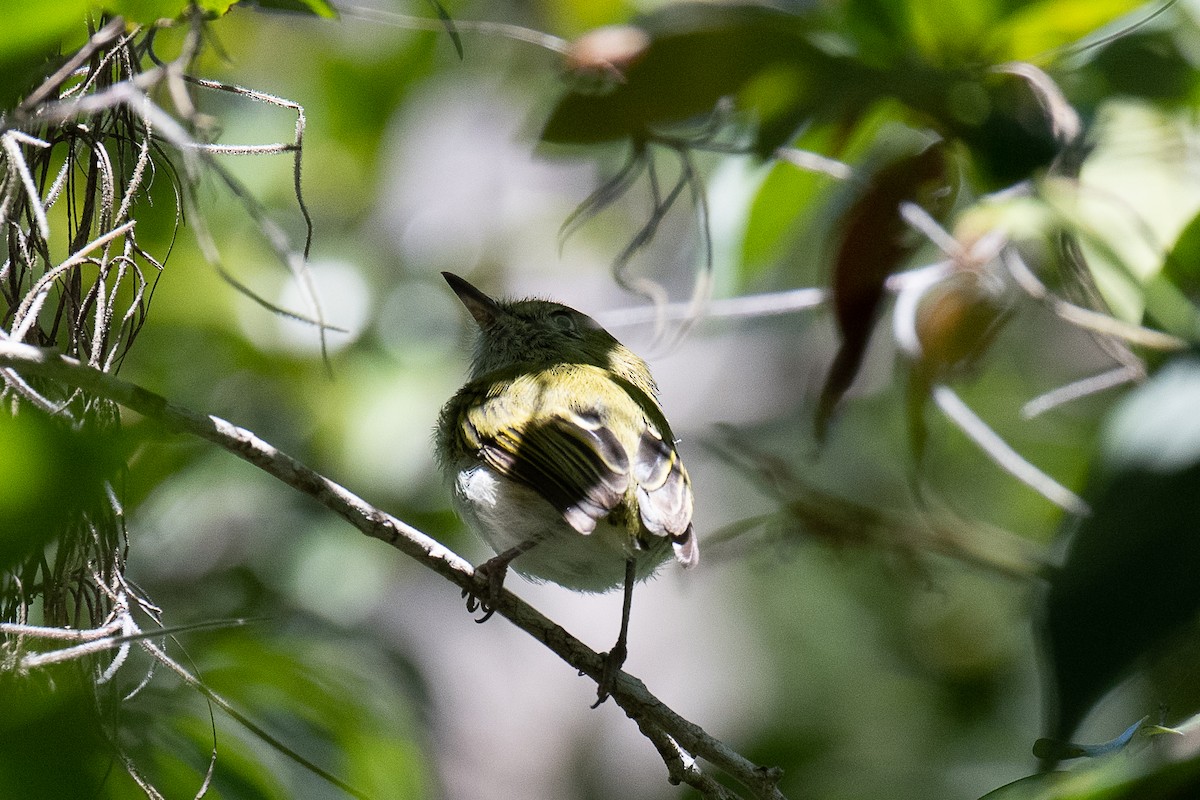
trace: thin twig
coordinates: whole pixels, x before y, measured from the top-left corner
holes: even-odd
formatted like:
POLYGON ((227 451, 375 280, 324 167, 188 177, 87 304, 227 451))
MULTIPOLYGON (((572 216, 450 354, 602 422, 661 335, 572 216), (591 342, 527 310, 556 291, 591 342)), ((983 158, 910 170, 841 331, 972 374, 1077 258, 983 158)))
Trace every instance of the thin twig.
POLYGON ((1016 251, 1012 248, 1007 248, 1002 255, 1003 262, 1018 285, 1033 298, 1046 302, 1053 313, 1066 321, 1079 327, 1121 339, 1130 343, 1161 351, 1168 352, 1186 349, 1188 343, 1176 336, 1122 320, 1107 314, 1070 303, 1050 293, 1016 251))
POLYGON ((854 177, 854 171, 852 167, 841 161, 813 152, 790 147, 779 147, 774 153, 776 157, 805 171, 823 174, 837 180, 849 180, 854 177))
POLYGON ((639 306, 603 312, 597 315, 597 319, 606 327, 612 328, 642 324, 659 320, 668 321, 686 319, 696 315, 704 319, 743 318, 750 317, 757 318, 787 314, 819 307, 828 300, 828 290, 818 287, 796 289, 712 300, 703 303, 697 313, 693 300, 670 303, 660 309, 652 306, 639 306))
POLYGON ((960 430, 985 451, 994 463, 1063 509, 1077 515, 1088 515, 1090 511, 1089 505, 1076 494, 1062 485, 1033 465, 1011 447, 966 405, 951 388, 943 384, 933 386, 932 396, 937 406, 960 430))
MULTIPOLYGON (((571 45, 567 40, 536 30, 512 24, 488 21, 455 19, 453 24, 456 31, 476 33, 487 36, 497 36, 531 44, 556 53, 567 54, 571 45)), ((336 3, 338 11, 342 17, 355 19, 407 29, 435 32, 444 32, 446 28, 444 21, 392 12, 380 9, 336 3)))
POLYGON ((1139 365, 1122 365, 1113 369, 1075 381, 1047 392, 1025 403, 1020 413, 1024 419, 1032 419, 1061 405, 1128 383, 1143 379, 1146 373, 1144 368, 1139 365))

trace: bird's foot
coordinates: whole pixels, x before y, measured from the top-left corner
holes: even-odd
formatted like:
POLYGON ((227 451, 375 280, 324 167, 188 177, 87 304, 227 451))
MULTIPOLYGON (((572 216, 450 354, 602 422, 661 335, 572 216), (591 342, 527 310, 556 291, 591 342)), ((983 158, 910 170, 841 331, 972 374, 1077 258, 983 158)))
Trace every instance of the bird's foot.
POLYGON ((615 683, 616 679, 627 656, 627 651, 624 641, 619 641, 609 652, 604 655, 604 660, 597 691, 597 700, 591 707, 596 708, 608 698, 615 683))
POLYGON ((474 572, 475 587, 463 589, 462 595, 466 601, 466 606, 469 612, 481 611, 484 615, 475 621, 479 623, 486 622, 494 613, 499 603, 508 566, 508 560, 503 560, 499 557, 494 557, 476 568, 474 572))

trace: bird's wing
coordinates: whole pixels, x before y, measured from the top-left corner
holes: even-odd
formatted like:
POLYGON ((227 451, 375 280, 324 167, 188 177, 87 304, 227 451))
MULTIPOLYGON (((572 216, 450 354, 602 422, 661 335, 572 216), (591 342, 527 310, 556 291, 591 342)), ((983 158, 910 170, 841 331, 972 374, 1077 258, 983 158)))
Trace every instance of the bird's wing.
POLYGON ((574 529, 583 534, 593 533, 597 524, 621 503, 629 485, 630 464, 628 455, 613 431, 605 425, 597 411, 567 411, 537 416, 520 426, 490 425, 485 422, 486 406, 477 406, 466 413, 467 438, 477 443, 476 451, 486 464, 505 477, 533 488, 557 509, 574 529))
POLYGON ((611 380, 611 376, 591 369, 575 373, 576 389, 584 383, 589 391, 572 391, 569 399, 556 393, 553 383, 523 377, 513 381, 491 381, 478 383, 462 417, 461 448, 473 454, 502 476, 533 488, 564 516, 565 521, 581 534, 591 534, 599 522, 620 506, 634 485, 641 523, 650 534, 670 538, 677 559, 687 567, 698 562, 698 550, 692 527, 693 497, 690 480, 677 451, 669 427, 656 402, 636 386, 620 381, 631 401, 627 408, 580 402, 599 387, 586 381, 611 380), (636 448, 626 446, 616 431, 632 432, 638 436, 636 448))
POLYGON ((686 567, 694 566, 698 561, 698 548, 692 527, 693 495, 689 476, 673 443, 665 441, 652 424, 648 421, 641 435, 633 464, 633 475, 637 485, 639 512, 643 523, 652 534, 670 537, 678 560, 686 567))

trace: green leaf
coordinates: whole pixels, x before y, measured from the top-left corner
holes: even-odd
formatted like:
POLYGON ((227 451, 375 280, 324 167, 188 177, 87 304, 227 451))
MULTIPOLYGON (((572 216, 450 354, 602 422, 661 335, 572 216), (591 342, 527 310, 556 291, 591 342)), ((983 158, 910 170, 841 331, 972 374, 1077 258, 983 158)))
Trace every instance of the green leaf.
POLYGON ((1078 782, 1076 777, 1071 774, 1060 772, 1051 772, 1027 776, 1002 786, 982 796, 979 800, 1043 800, 1055 796, 1059 787, 1071 785, 1078 782))
POLYGON ((1139 33, 1122 37, 1101 48, 1090 67, 1097 75, 1102 98, 1109 98, 1113 95, 1127 95, 1170 106, 1191 106, 1195 98, 1198 82, 1196 70, 1191 61, 1191 41, 1178 36, 1174 30, 1139 33))
POLYGON ((210 17, 218 17, 223 15, 239 0, 197 0, 198 7, 210 17))
POLYGON ((743 282, 749 283, 769 268, 782 253, 792 237, 799 233, 797 229, 801 214, 810 206, 819 186, 828 181, 815 173, 801 170, 786 162, 779 162, 770 171, 756 193, 752 205, 743 241, 742 264, 743 282))
POLYGON ((965 143, 970 150, 980 188, 991 191, 1001 189, 1027 179, 1050 164, 1059 152, 1059 145, 1053 133, 1051 124, 1040 102, 1025 80, 1012 75, 974 70, 957 76, 949 71, 911 80, 912 106, 934 115, 939 129, 965 143))
MULTIPOLYGON (((782 160, 775 163, 755 193, 744 232, 742 259, 742 283, 750 283, 790 249, 800 233, 804 217, 813 211, 822 190, 829 188, 832 179, 828 176, 800 168, 782 160)), ((796 145, 819 153, 826 150, 831 132, 827 129, 817 136, 807 136, 796 145)))
MULTIPOLYGON (((747 287, 781 258, 793 265, 785 278, 787 286, 826 281, 828 272, 822 266, 825 231, 854 199, 853 181, 839 181, 826 174, 806 169, 778 158, 755 194, 742 238, 743 243, 740 281, 747 287)), ((849 134, 841 125, 814 125, 787 146, 804 151, 831 156, 848 165, 863 162, 869 164, 879 159, 881 141, 915 139, 914 131, 898 123, 906 113, 898 103, 884 102, 875 105, 857 123, 849 134)))
POLYGON ((19 561, 61 533, 73 516, 103 501, 103 481, 112 474, 120 462, 120 452, 114 440, 87 430, 75 432, 62 422, 29 408, 14 416, 7 408, 0 413, 0 492, 0 569, 19 561))
POLYGON ((270 11, 282 11, 313 15, 325 18, 337 18, 336 8, 327 0, 240 0, 240 5, 254 7, 270 11))
POLYGON ((1052 577, 1045 603, 1043 635, 1052 666, 1051 680, 1054 699, 1048 708, 1048 737, 1066 741, 1092 706, 1146 656, 1155 652, 1200 611, 1200 536, 1196 536, 1196 520, 1200 518, 1200 414, 1196 414, 1196 398, 1200 396, 1200 360, 1188 355, 1171 363, 1119 405, 1107 424, 1104 445, 1087 495, 1094 513, 1077 524, 1063 566, 1052 577))
POLYGON ((864 89, 857 76, 861 71, 849 60, 828 55, 805 38, 811 26, 811 18, 756 6, 674 5, 639 21, 650 42, 623 72, 622 79, 605 94, 578 88, 567 93, 555 107, 541 135, 546 142, 585 144, 645 136, 650 129, 711 113, 720 98, 742 94, 740 108, 756 115, 765 134, 756 149, 765 154, 788 138, 805 117, 819 113, 828 115, 864 89))
POLYGON ((958 64, 978 61, 981 56, 990 60, 991 55, 985 45, 1000 15, 997 0, 908 0, 911 33, 915 50, 932 64, 958 64), (953 20, 953 24, 947 24, 947 20, 953 20))
POLYGON ((188 11, 191 3, 181 0, 104 0, 96 4, 109 13, 122 15, 128 23, 151 24, 160 19, 175 19, 188 11))
POLYGON ((1082 763, 1067 770, 1045 772, 1025 777, 990 792, 979 800, 1178 800, 1200 795, 1200 759, 1187 747, 1162 749, 1138 747, 1139 735, 1130 746, 1131 751, 1116 757, 1109 756, 1082 763))
MULTIPOLYGON (((397 664, 366 645, 349 640, 338 642, 329 630, 320 640, 301 637, 273 637, 265 630, 225 629, 204 651, 205 657, 225 666, 202 670, 206 684, 232 702, 249 720, 272 722, 264 727, 294 751, 288 756, 306 770, 319 769, 331 773, 368 797, 417 798, 428 796, 427 756, 420 745, 411 699, 404 690, 405 677, 397 674, 397 664)), ((248 780, 263 783, 254 762, 232 765, 248 780)), ((250 746, 262 746, 255 731, 240 728, 236 734, 250 746)), ((224 769, 219 755, 218 772, 224 769)))
POLYGON ((3 22, 0 26, 0 81, 0 114, 11 108, 56 67, 50 61, 61 52, 67 52, 85 41, 87 36, 86 17, 91 4, 90 0, 62 0, 49 4, 41 0, 8 0, 3 10, 3 22))
POLYGON ((991 38, 1002 60, 1029 60, 1075 42, 1144 4, 1143 0, 1045 0, 1028 4, 1009 16, 996 27, 991 38))
POLYGON ((28 800, 55 800, 59 798, 112 796, 102 790, 112 771, 111 746, 97 722, 94 698, 83 689, 78 673, 59 667, 52 676, 18 676, 14 670, 0 671, 0 740, 6 743, 0 755, 0 797, 28 800))
POLYGON ((886 0, 849 0, 843 7, 838 27, 849 35, 856 44, 858 57, 869 63, 886 66, 904 55, 911 48, 912 34, 908 9, 904 4, 886 0))
POLYGON ((438 0, 428 0, 438 17, 442 22, 460 60, 464 58, 464 50, 461 38, 452 18, 448 12, 438 0))
POLYGON ((54 3, 46 3, 42 0, 7 0, 3 11, 4 23, 0 28, 0 59, 15 55, 47 50, 74 30, 81 41, 86 35, 86 14, 92 4, 91 0, 60 0, 54 3))
POLYGON ((1200 299, 1200 215, 1187 224, 1164 261, 1160 274, 1149 276, 1144 287, 1145 312, 1147 316, 1164 330, 1193 343, 1200 342, 1200 308, 1196 307, 1200 299))
POLYGON ((1163 266, 1162 274, 1176 285, 1184 294, 1194 298, 1200 298, 1200 215, 1196 215, 1185 227, 1178 237, 1163 266))

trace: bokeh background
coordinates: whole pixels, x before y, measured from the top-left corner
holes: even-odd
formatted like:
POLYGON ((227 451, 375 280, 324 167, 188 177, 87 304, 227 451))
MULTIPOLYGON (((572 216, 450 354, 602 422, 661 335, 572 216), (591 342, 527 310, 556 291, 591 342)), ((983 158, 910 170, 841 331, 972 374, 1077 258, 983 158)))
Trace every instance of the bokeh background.
MULTIPOLYGON (((789 798, 976 798, 1034 771, 1047 694, 1038 624, 1046 590, 1036 565, 1060 560, 1072 524, 1057 507, 1007 474, 932 409, 918 501, 905 416, 907 378, 885 319, 823 447, 812 435, 818 393, 839 339, 826 305, 770 314, 672 319, 660 330, 645 300, 614 281, 611 266, 652 209, 646 181, 562 240, 563 222, 625 162, 625 143, 580 147, 539 144, 539 130, 568 84, 562 54, 463 25, 461 59, 449 35, 344 13, 339 20, 237 5, 212 23, 195 74, 281 96, 304 107, 303 193, 315 229, 310 265, 331 332, 326 364, 314 329, 271 313, 221 280, 184 224, 156 287, 148 320, 120 375, 181 405, 232 420, 478 563, 489 554, 454 518, 433 458, 431 433, 439 409, 467 374, 471 322, 438 273, 452 270, 493 295, 550 297, 592 314, 651 363, 695 485, 702 565, 686 575, 672 566, 636 591, 626 667, 672 708, 759 763, 782 765, 789 798), (836 499, 886 518, 820 525, 836 499), (788 512, 781 499, 811 498, 788 512)), ((183 633, 170 649, 212 688, 292 748, 375 798, 566 799, 691 797, 668 783, 660 758, 613 703, 589 710, 596 687, 500 618, 476 626, 454 587, 224 451, 183 437, 151 432, 131 455, 126 490, 129 577, 163 609, 166 625, 249 617, 248 625, 183 633)), ((1184 2, 1116 46, 1068 63, 1056 76, 1085 112, 1094 143, 1082 175, 1093 192, 1061 201, 1130 263, 1163 264, 1137 249, 1142 225, 1170 245, 1200 207, 1195 132, 1196 3, 1184 2)), ((705 265, 705 228, 711 237, 712 294, 718 298, 827 285, 845 185, 776 160, 697 152, 707 200, 706 220, 683 198, 627 267, 685 303, 705 265)), ((1099 393, 1026 421, 1021 405, 1042 393, 1111 366, 1095 337, 1020 296, 986 359, 952 385, 1017 451, 1070 488, 1083 492, 1108 417, 1127 389, 1099 393)), ((344 794, 284 757, 159 668, 139 695, 120 704, 121 745, 168 798, 195 795, 215 744, 219 756, 208 797, 337 798, 344 794)), ((306 299, 251 219, 218 180, 203 180, 198 201, 229 272, 269 302, 304 311, 306 299)), ((446 4, 454 19, 506 22, 570 39, 664 4, 543 0, 446 4)), ((297 117, 287 109, 199 87, 193 97, 227 144, 290 142, 297 117)), ((512 579, 508 586, 599 651, 609 647, 619 624, 620 596, 586 596, 512 579)), ((305 236, 288 154, 221 157, 296 242, 305 236)), ((1109 740, 1183 681, 1146 673, 1105 700, 1075 738, 1109 740)), ((61 706, 30 723, 12 759, 76 752, 55 743, 78 722, 61 706)), ((993 10, 1026 11, 1028 29, 1056 41, 1075 29, 1069 3, 992 3, 993 10)), ((141 796, 116 765, 102 780, 102 796, 141 796)), ((357 0, 356 5, 432 19, 432 6, 357 0)), ((1036 210, 1003 208, 1008 230, 1039 225, 1036 210)), ((1113 27, 1155 9, 1110 2, 1113 27)), ((945 258, 929 243, 911 250, 911 266, 945 258)), ((138 683, 148 662, 122 668, 123 691, 138 683)), ((143 223, 170 237, 173 209, 143 223)), ((858 3, 887 15, 922 3, 858 3)), ((948 225, 982 193, 964 191, 948 225)), ((887 136, 896 114, 860 137, 887 136)), ((91 775, 114 758, 98 745, 91 775)), ((661 158, 665 185, 680 166, 661 158)))

